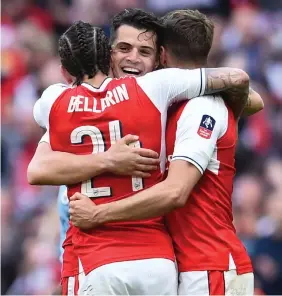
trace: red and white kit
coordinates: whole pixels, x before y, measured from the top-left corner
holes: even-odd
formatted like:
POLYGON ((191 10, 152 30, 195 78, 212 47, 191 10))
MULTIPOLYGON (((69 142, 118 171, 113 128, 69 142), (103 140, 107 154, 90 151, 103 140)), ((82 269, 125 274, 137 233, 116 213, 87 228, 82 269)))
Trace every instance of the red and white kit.
MULTIPOLYGON (((139 141, 133 145, 154 150, 160 154, 161 162, 160 170, 153 173, 151 177, 144 180, 140 178, 115 176, 111 174, 105 174, 67 188, 69 197, 78 191, 90 197, 97 204, 107 203, 127 197, 137 191, 151 186, 162 180, 165 164, 165 130, 168 106, 175 101, 196 97, 204 93, 205 85, 204 73, 201 69, 193 70, 167 69, 154 72, 138 78, 130 77, 119 79, 107 78, 98 89, 86 83, 74 88, 67 88, 61 85, 51 85, 43 94, 34 107, 34 117, 39 124, 47 128, 45 140, 49 141, 53 150, 81 154, 97 153, 105 151, 120 138, 127 134, 139 135, 139 141)), ((88 231, 82 231, 72 226, 68 232, 67 239, 71 237, 74 249, 80 260, 86 276, 85 281, 85 290, 94 289, 96 293, 108 293, 94 280, 100 277, 99 271, 109 273, 109 269, 105 270, 105 265, 122 263, 128 260, 129 268, 120 264, 120 269, 125 269, 132 279, 127 280, 140 282, 140 287, 136 284, 134 293, 147 294, 172 294, 176 292, 177 275, 174 264, 174 253, 171 240, 164 225, 163 217, 153 219, 133 222, 110 223, 88 231), (134 274, 137 269, 132 262, 137 266, 139 260, 146 260, 142 270, 134 274), (148 264, 147 259, 158 260, 158 258, 163 260, 165 264, 148 264), (159 274, 152 282, 151 274, 159 274)), ((112 268, 116 277, 120 274, 116 268, 112 268)))
POLYGON ((252 265, 245 248, 237 236, 233 225, 232 204, 231 198, 233 187, 233 180, 235 173, 235 149, 237 138, 237 124, 232 112, 225 104, 220 96, 204 96, 182 103, 173 105, 169 111, 169 116, 167 128, 167 153, 169 161, 184 160, 196 166, 203 175, 191 193, 185 206, 170 213, 167 217, 169 231, 173 239, 180 277, 179 294, 202 295, 224 295, 236 290, 240 294, 252 294, 253 282, 252 265), (243 274, 243 278, 248 280, 241 280, 243 274))
POLYGON ((68 234, 66 239, 63 245, 64 250, 63 257, 63 261, 61 277, 62 295, 79 295, 79 289, 82 287, 85 276, 84 272, 78 257, 75 252, 74 247, 72 243, 72 238, 70 234, 68 234))

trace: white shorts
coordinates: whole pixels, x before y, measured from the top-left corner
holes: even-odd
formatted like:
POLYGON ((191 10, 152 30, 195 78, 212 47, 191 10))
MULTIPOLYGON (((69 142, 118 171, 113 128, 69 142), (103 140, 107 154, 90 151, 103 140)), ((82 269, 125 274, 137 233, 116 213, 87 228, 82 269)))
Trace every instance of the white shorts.
POLYGON ((179 274, 179 280, 178 295, 232 295, 254 295, 254 277, 253 273, 249 273, 238 275, 237 274, 236 270, 232 270, 228 271, 199 271, 183 272, 179 274))
POLYGON ((71 296, 79 295, 78 290, 82 287, 85 276, 83 272, 82 272, 77 275, 72 277, 67 277, 63 278, 61 283, 62 287, 62 295, 71 296))
POLYGON ((83 285, 79 291, 80 295, 177 295, 177 284, 178 286, 176 264, 172 261, 167 259, 157 258, 152 259, 137 260, 118 262, 107 264, 95 269, 85 276, 85 279, 83 285))

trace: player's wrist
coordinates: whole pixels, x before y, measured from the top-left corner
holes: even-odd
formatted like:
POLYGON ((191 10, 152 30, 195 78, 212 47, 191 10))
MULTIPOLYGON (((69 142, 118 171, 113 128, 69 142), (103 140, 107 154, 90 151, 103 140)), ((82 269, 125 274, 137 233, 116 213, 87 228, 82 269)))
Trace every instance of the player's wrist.
POLYGON ((97 206, 96 206, 93 211, 93 224, 94 226, 98 226, 103 224, 109 221, 107 221, 108 204, 102 204, 97 206))
POLYGON ((86 164, 91 170, 91 174, 96 175, 108 172, 111 172, 113 166, 111 157, 109 156, 107 152, 100 152, 102 153, 95 154, 91 154, 86 156, 87 158, 85 159, 86 163, 86 164))
POLYGON ((102 170, 105 172, 109 172, 113 173, 115 168, 115 159, 114 159, 112 154, 109 149, 108 151, 104 152, 103 155, 102 170))

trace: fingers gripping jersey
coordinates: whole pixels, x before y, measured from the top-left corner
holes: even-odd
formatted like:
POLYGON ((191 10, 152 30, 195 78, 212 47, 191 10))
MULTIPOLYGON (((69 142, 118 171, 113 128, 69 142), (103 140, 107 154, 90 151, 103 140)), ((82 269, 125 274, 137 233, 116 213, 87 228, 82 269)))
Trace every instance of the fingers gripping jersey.
MULTIPOLYGON (((76 192, 80 192, 90 197, 97 204, 105 203, 124 198, 131 195, 136 191, 153 185, 162 180, 165 163, 165 134, 166 114, 168 106, 176 100, 195 97, 204 91, 204 79, 202 70, 188 70, 170 69, 152 73, 140 78, 106 79, 99 89, 85 83, 78 87, 57 90, 58 86, 52 86, 44 92, 35 109, 35 117, 38 123, 44 124, 48 130, 44 140, 49 141, 53 150, 82 154, 97 153, 105 151, 120 138, 128 133, 138 135, 140 140, 133 145, 157 151, 161 157, 161 170, 153 172, 150 178, 144 180, 140 178, 115 176, 111 174, 104 174, 93 179, 68 187, 68 197, 76 192), (57 89, 52 97, 52 87, 57 89), (174 78, 178 82, 172 83, 174 78), (47 115, 42 111, 46 110, 47 115)), ((68 231, 67 238, 71 237, 75 250, 81 261, 86 274, 97 267, 111 262, 153 258, 165 258, 175 260, 172 245, 163 223, 163 218, 150 219, 152 220, 118 223, 112 223, 87 231, 81 231, 73 227, 68 231)))
POLYGON ((173 161, 179 159, 185 160, 195 165, 203 175, 191 193, 185 206, 170 213, 167 217, 169 231, 173 239, 178 266, 180 272, 203 270, 222 270, 237 269, 238 273, 252 272, 250 260, 243 245, 236 235, 233 223, 231 194, 232 196, 233 180, 235 172, 234 163, 235 148, 237 137, 236 122, 232 112, 225 105, 219 96, 212 97, 200 97, 171 108, 167 126, 167 150, 168 158, 173 161))

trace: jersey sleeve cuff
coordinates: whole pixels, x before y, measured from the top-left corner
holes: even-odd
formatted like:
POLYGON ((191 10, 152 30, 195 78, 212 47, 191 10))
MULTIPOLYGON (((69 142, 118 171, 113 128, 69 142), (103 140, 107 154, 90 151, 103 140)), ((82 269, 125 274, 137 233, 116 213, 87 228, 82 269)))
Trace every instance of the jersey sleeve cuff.
POLYGON ((205 70, 204 68, 200 68, 201 81, 201 85, 199 95, 200 96, 204 95, 206 86, 206 77, 205 70))
POLYGON ((202 166, 194 160, 193 159, 186 156, 173 156, 171 161, 178 160, 183 160, 188 162, 194 165, 200 172, 202 175, 204 172, 204 170, 202 166))
POLYGON ((49 134, 47 131, 42 137, 39 142, 38 144, 45 142, 49 144, 50 144, 50 139, 49 134))

